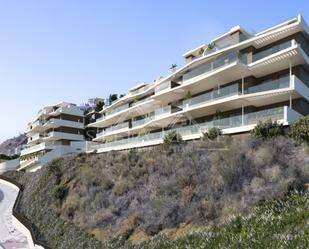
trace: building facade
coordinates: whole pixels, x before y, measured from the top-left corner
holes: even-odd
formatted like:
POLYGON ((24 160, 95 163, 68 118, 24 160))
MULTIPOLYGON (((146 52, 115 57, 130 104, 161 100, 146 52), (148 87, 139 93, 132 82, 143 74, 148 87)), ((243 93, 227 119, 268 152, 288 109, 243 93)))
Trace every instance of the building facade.
POLYGON ((74 104, 63 102, 55 105, 45 107, 39 111, 33 121, 28 124, 27 137, 27 145, 25 149, 21 151, 19 170, 33 171, 43 166, 52 160, 58 157, 69 154, 82 152, 85 151, 84 126, 84 111, 82 110, 74 104))
POLYGON ((251 34, 239 26, 233 27, 230 31, 215 39, 208 45, 203 45, 184 54, 185 65, 167 76, 149 84, 141 84, 129 90, 128 94, 109 105, 104 107, 99 118, 88 126, 97 128, 98 132, 94 141, 100 143, 91 147, 89 151, 105 152, 111 150, 119 150, 161 144, 166 133, 174 129, 186 140, 201 138, 202 133, 212 127, 220 127, 225 134, 236 134, 250 131, 259 121, 274 120, 288 126, 301 116, 309 114, 309 27, 300 15, 293 19, 256 34, 251 34))

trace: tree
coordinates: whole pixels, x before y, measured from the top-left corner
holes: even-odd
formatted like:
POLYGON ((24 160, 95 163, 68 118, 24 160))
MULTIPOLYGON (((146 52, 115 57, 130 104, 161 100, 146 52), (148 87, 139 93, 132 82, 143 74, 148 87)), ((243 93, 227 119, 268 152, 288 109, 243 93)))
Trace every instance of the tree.
POLYGON ((260 121, 258 123, 252 131, 251 130, 251 135, 256 138, 261 138, 265 140, 271 138, 279 136, 284 135, 284 131, 283 124, 280 124, 276 121, 273 122, 271 119, 268 120, 264 122, 260 121))
POLYGON ((297 142, 300 143, 304 142, 308 144, 309 144, 309 115, 305 116, 300 118, 291 126, 289 135, 297 142))
POLYGON ((105 104, 103 100, 99 100, 96 104, 95 109, 96 112, 100 112, 103 108, 103 107, 105 104))
POLYGON ((111 104, 113 102, 118 99, 118 95, 116 94, 110 94, 109 97, 109 103, 111 104))
POLYGON ((182 138, 180 134, 179 134, 174 130, 169 132, 165 135, 163 141, 165 146, 166 145, 178 144, 182 142, 182 138))
POLYGON ((212 141, 216 139, 217 138, 222 135, 222 130, 220 128, 214 127, 209 129, 207 130, 209 131, 202 133, 202 138, 201 136, 202 141, 207 141, 211 140, 212 141))

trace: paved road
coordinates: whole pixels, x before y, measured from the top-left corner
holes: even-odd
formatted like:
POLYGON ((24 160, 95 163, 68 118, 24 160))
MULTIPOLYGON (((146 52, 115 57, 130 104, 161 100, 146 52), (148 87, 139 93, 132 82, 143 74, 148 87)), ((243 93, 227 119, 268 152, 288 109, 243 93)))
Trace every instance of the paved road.
POLYGON ((0 249, 27 249, 29 248, 26 237, 13 226, 12 221, 12 209, 17 196, 17 192, 15 189, 0 183, 0 249))

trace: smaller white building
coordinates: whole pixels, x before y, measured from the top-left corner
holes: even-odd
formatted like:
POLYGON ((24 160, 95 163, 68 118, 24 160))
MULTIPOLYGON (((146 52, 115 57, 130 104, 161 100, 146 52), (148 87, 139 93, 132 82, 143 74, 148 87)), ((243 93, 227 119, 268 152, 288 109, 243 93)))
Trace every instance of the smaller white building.
POLYGON ((45 165, 52 160, 61 156, 70 154, 79 153, 85 151, 86 143, 84 136, 84 111, 72 103, 63 102, 58 104, 45 107, 39 111, 33 121, 28 124, 27 136, 28 140, 26 148, 21 151, 19 170, 34 171, 45 165))

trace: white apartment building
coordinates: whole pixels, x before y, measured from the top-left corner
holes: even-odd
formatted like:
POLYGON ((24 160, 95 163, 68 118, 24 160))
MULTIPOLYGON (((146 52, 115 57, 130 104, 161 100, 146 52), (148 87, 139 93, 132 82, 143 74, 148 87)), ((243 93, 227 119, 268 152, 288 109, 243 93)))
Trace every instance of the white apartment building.
POLYGON ((68 154, 77 153, 85 151, 84 126, 84 111, 82 110, 74 104, 63 102, 55 105, 45 107, 39 111, 33 121, 28 124, 27 136, 28 140, 27 144, 27 148, 21 151, 19 170, 34 171, 43 166, 54 159, 68 154))
POLYGON ((309 27, 300 15, 295 18, 255 34, 251 34, 238 25, 228 32, 210 42, 184 54, 185 65, 167 76, 149 84, 141 84, 129 90, 127 95, 104 107, 101 113, 101 117, 88 126, 98 128, 97 137, 93 140, 100 144, 90 147, 89 151, 105 152, 111 150, 119 150, 154 145, 162 143, 164 135, 171 130, 175 130, 182 135, 183 140, 198 139, 204 131, 212 127, 220 127, 225 134, 236 134, 250 131, 258 122, 270 119, 289 125, 300 116, 309 114, 309 27))

